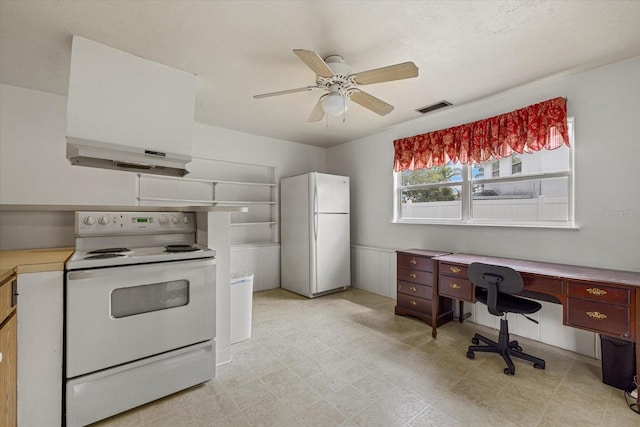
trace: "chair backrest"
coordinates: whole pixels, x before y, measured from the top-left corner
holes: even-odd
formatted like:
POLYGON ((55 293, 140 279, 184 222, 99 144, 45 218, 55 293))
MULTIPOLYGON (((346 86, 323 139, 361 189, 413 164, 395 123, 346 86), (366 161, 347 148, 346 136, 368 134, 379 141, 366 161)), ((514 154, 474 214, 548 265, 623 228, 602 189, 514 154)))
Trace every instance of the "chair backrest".
POLYGON ((487 290, 487 306, 490 313, 494 315, 500 316, 505 313, 497 309, 497 298, 499 293, 508 294, 513 294, 521 292, 524 288, 524 283, 520 274, 515 270, 509 267, 476 262, 469 265, 468 272, 469 280, 477 287, 482 288, 487 290))

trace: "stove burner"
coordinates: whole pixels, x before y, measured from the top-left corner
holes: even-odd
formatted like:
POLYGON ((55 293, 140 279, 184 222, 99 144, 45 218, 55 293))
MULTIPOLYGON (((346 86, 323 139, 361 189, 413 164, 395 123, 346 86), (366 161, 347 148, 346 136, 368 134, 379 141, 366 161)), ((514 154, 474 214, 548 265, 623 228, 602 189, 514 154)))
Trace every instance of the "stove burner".
POLYGON ((121 257, 125 257, 126 255, 119 253, 100 253, 98 254, 89 256, 84 258, 85 259, 101 259, 110 258, 121 257))
POLYGON ((88 254, 111 254, 123 252, 128 252, 131 250, 127 248, 118 247, 120 248, 109 248, 93 250, 88 252, 88 254))
POLYGON ((165 247, 165 252, 190 252, 197 251, 200 249, 199 248, 192 245, 180 244, 176 244, 178 245, 169 245, 165 247))

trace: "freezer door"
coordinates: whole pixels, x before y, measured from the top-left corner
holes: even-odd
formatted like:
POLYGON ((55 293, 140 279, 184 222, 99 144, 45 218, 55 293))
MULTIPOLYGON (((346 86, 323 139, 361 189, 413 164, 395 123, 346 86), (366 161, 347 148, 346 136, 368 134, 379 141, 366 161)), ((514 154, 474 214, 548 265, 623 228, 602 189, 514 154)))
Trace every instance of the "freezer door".
POLYGON ((349 213, 349 177, 318 173, 311 173, 309 182, 311 187, 310 192, 313 198, 312 201, 314 207, 314 211, 320 213, 349 213))
POLYGON ((316 238, 313 274, 315 273, 315 282, 311 293, 320 293, 350 285, 350 223, 348 214, 316 214, 316 238))

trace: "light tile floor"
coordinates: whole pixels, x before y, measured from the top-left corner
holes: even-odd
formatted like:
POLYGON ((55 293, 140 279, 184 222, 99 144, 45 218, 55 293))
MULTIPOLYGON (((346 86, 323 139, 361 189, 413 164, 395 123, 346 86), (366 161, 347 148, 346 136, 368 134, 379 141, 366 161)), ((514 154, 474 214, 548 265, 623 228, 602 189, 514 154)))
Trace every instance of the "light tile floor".
POLYGON ((450 322, 439 329, 438 339, 432 339, 430 328, 418 320, 393 315, 395 300, 354 289, 310 300, 279 289, 254 293, 252 338, 232 346, 233 362, 217 368, 217 378, 207 383, 151 403, 96 424, 100 426, 373 426, 640 426, 640 417, 626 406, 623 392, 601 383, 600 361, 536 342, 520 338, 524 350, 546 359, 546 370, 538 370, 516 359, 516 376, 503 375, 503 361, 498 355, 478 354, 474 361, 466 358, 466 350, 474 331, 493 336, 498 332, 472 323, 450 322))

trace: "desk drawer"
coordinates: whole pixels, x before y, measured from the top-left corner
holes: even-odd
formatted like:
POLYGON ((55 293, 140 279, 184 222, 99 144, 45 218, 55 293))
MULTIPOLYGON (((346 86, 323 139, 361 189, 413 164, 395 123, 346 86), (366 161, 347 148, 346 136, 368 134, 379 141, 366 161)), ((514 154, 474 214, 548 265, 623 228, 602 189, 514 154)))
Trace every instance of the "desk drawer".
POLYGON ((626 305, 630 304, 631 294, 631 289, 614 288, 596 283, 581 283, 569 281, 568 284, 568 297, 578 297, 591 300, 626 305))
POLYGON ((593 331, 605 333, 609 335, 624 337, 630 337, 630 309, 626 306, 602 303, 576 298, 567 298, 567 325, 572 326, 579 327, 593 331))
POLYGON ((431 300, 432 298, 432 287, 424 285, 402 281, 398 281, 397 285, 397 289, 398 293, 402 293, 408 295, 426 299, 431 300))
POLYGON ((411 269, 433 272, 433 260, 429 258, 402 254, 398 254, 397 259, 397 267, 401 267, 411 269))
POLYGON ((449 297, 469 302, 473 301, 473 286, 469 280, 461 278, 443 275, 439 275, 439 283, 438 290, 440 295, 449 297))
POLYGON ((433 282, 433 273, 424 271, 413 270, 404 268, 397 268, 397 281, 406 281, 421 284, 427 285, 431 286, 433 282))
POLYGON ((530 291, 542 292, 543 293, 559 295, 563 295, 563 279, 558 278, 530 275, 523 273, 522 276, 525 288, 525 290, 530 291))
POLYGON ((397 298, 397 305, 407 310, 414 311, 419 313, 423 315, 431 316, 432 312, 432 301, 427 299, 419 298, 414 296, 398 293, 397 298))
POLYGON ((439 270, 441 274, 452 275, 452 276, 461 277, 466 279, 468 277, 467 270, 467 266, 452 264, 443 262, 439 264, 439 270))

